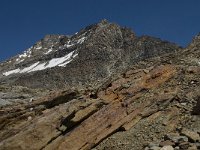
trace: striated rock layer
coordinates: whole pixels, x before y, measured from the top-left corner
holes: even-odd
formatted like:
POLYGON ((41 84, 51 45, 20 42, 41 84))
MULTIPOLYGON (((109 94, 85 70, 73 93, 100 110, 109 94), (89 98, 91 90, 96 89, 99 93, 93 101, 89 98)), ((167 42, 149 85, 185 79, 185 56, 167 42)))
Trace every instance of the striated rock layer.
POLYGON ((20 58, 17 56, 1 64, 1 69, 2 75, 1 80, 2 84, 0 91, 4 97, 0 98, 8 103, 1 107, 0 112, 0 149, 5 150, 9 150, 13 149, 18 150, 39 150, 43 149, 50 150, 87 150, 92 149, 97 150, 110 149, 117 150, 166 149, 200 149, 200 118, 199 114, 200 82, 200 45, 199 36, 196 36, 192 42, 188 47, 183 49, 173 44, 149 37, 137 37, 128 29, 122 28, 117 25, 102 21, 103 22, 88 27, 71 37, 67 36, 48 36, 31 49, 37 54, 33 57, 24 58, 18 65, 14 60, 20 58), (56 46, 49 50, 44 51, 46 57, 41 57, 40 47, 44 46, 45 42, 57 45, 63 45, 64 49, 57 50, 56 46), (47 63, 41 70, 38 70, 38 64, 47 63), (30 65, 39 62, 35 67, 27 69, 30 65), (19 68, 18 72, 8 72, 19 68), (54 61, 54 66, 49 65, 54 61), (13 94, 9 97, 8 92, 13 94), (70 52, 72 55, 68 58, 70 52))

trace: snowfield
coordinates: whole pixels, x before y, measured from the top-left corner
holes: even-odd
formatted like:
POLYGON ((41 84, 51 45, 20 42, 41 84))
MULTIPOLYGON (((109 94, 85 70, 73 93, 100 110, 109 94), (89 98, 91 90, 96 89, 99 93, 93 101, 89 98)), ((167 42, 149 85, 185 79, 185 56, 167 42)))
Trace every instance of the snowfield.
POLYGON ((62 67, 64 67, 69 63, 79 54, 76 53, 75 55, 75 51, 73 51, 64 56, 59 58, 54 58, 50 60, 47 62, 42 62, 44 63, 37 62, 33 64, 28 67, 23 68, 19 68, 5 72, 2 74, 5 76, 12 75, 10 74, 22 73, 26 73, 42 70, 49 68, 52 68, 57 66, 62 67))

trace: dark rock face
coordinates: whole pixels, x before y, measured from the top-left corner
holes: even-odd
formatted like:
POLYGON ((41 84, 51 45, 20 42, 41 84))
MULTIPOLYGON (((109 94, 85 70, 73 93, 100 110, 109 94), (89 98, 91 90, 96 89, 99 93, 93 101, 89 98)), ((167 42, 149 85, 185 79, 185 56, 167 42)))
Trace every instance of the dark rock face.
POLYGON ((195 115, 200 115, 200 97, 198 97, 197 103, 195 107, 193 109, 192 113, 195 115))
POLYGON ((189 43, 189 47, 190 49, 195 48, 200 48, 200 33, 194 37, 191 43, 190 45, 189 43))
POLYGON ((2 70, 5 72, 5 68, 11 68, 15 69, 19 67, 26 67, 38 61, 42 62, 61 57, 75 50, 78 55, 69 64, 64 67, 56 67, 24 74, 13 74, 9 76, 11 84, 15 84, 35 88, 39 87, 52 89, 53 88, 59 88, 75 86, 76 87, 91 87, 99 86, 102 81, 116 76, 129 68, 129 66, 141 60, 152 57, 162 55, 166 53, 173 52, 179 49, 177 45, 158 39, 146 36, 142 37, 137 37, 130 29, 124 28, 112 23, 109 23, 104 20, 102 22, 87 27, 71 37, 55 35, 48 35, 33 46, 32 55, 34 56, 18 64, 12 64, 12 66, 4 65, 2 70), (48 53, 48 49, 52 49, 52 53, 48 53), (68 44, 73 46, 65 46, 68 44), (49 54, 44 55, 44 52, 49 54))

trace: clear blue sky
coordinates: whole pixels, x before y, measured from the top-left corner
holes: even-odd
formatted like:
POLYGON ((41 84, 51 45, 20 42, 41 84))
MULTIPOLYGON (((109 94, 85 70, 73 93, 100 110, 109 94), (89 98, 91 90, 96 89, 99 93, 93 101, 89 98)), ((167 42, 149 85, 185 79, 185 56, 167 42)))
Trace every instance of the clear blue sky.
POLYGON ((23 51, 45 36, 47 34, 72 34, 78 31, 82 28, 90 24, 96 23, 105 18, 111 22, 114 22, 124 26, 130 27, 138 35, 149 35, 157 37, 177 43, 182 46, 186 46, 191 41, 192 37, 200 32, 200 0, 0 0, 0 62, 23 51))

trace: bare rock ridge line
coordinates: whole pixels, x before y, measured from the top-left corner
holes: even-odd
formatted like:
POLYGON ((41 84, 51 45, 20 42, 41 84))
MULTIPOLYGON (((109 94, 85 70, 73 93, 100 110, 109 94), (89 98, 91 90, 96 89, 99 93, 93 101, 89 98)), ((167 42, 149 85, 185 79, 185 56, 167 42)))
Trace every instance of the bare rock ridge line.
POLYGON ((99 23, 89 26, 72 36, 58 35, 48 35, 23 53, 8 60, 0 64, 0 100, 1 104, 0 111, 0 150, 56 150, 87 150, 91 149, 96 150, 103 150, 107 149, 114 150, 128 150, 132 149, 137 150, 161 150, 170 149, 174 150, 181 149, 196 150, 200 149, 200 112, 199 108, 200 88, 200 35, 196 36, 188 47, 182 48, 172 43, 148 36, 137 37, 130 29, 121 27, 118 25, 104 20, 99 23))
POLYGON ((71 37, 60 35, 49 35, 37 43, 22 54, 12 58, 6 62, 1 64, 1 71, 4 76, 1 82, 11 82, 12 85, 15 84, 28 87, 35 88, 39 87, 53 89, 65 86, 71 87, 72 86, 77 87, 84 86, 95 86, 99 84, 98 81, 102 80, 115 74, 120 73, 127 69, 131 65, 140 60, 166 53, 175 51, 180 48, 177 45, 158 39, 146 36, 142 37, 138 37, 129 29, 121 27, 115 24, 102 21, 102 22, 87 27, 71 37), (47 55, 45 51, 50 51, 47 55))

